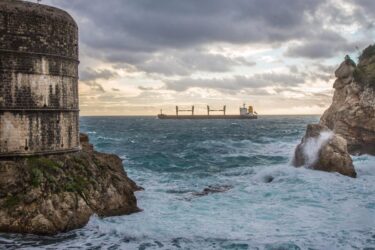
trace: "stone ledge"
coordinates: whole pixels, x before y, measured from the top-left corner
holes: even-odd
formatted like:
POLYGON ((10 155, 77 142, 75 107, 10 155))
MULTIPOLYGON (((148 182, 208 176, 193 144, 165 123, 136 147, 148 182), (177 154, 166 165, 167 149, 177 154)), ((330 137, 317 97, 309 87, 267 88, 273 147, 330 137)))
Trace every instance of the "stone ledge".
POLYGON ((76 57, 72 57, 61 55, 56 54, 42 53, 38 52, 22 51, 15 50, 1 49, 0 47, 0 53, 15 53, 20 54, 33 55, 37 55, 47 57, 53 57, 66 60, 73 61, 77 63, 81 63, 80 62, 76 57))
POLYGON ((28 153, 22 152, 4 153, 1 153, 0 151, 0 158, 6 158, 23 157, 36 156, 51 155, 55 155, 68 153, 72 153, 81 151, 81 146, 70 149, 58 150, 54 150, 39 152, 32 152, 28 153))
POLYGON ((39 111, 46 112, 51 112, 55 111, 64 112, 78 112, 81 110, 79 109, 71 109, 47 108, 11 108, 0 108, 0 112, 41 112, 39 111))

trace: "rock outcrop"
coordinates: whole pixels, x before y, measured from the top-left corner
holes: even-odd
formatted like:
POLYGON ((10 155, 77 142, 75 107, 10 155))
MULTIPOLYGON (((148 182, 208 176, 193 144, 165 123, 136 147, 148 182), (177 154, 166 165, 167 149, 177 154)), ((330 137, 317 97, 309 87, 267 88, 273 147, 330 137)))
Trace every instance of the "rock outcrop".
POLYGON ((356 173, 349 153, 354 154, 375 154, 375 45, 372 45, 365 49, 360 57, 357 66, 348 55, 335 72, 336 80, 333 86, 335 90, 332 104, 325 112, 321 118, 319 124, 312 124, 308 125, 306 133, 301 142, 296 149, 293 164, 297 167, 304 165, 314 169, 332 172, 337 172, 352 177, 356 177, 356 173))
POLYGON ((203 191, 199 192, 193 192, 192 194, 195 196, 204 196, 217 193, 221 193, 226 192, 233 188, 233 186, 227 185, 218 185, 216 186, 209 186, 203 189, 203 191))
POLYGON ((347 150, 347 144, 345 139, 338 135, 335 135, 330 129, 325 126, 317 124, 309 124, 307 127, 306 133, 301 142, 297 147, 295 151, 295 155, 293 161, 293 165, 297 167, 305 166, 312 169, 330 172, 337 172, 344 175, 352 177, 356 177, 356 173, 350 156, 347 150))
POLYGON ((134 192, 140 189, 132 180, 128 178, 123 168, 121 159, 115 155, 101 153, 94 151, 86 135, 81 135, 82 151, 74 153, 45 156, 37 156, 25 158, 14 158, 0 161, 0 232, 26 233, 48 235, 63 232, 84 226, 88 221, 91 215, 96 214, 103 217, 128 214, 140 211, 138 207, 134 192))
POLYGON ((364 50, 362 54, 359 58, 359 62, 357 67, 354 66, 351 60, 345 60, 335 72, 337 79, 334 84, 335 91, 332 104, 325 112, 321 118, 320 124, 326 126, 339 135, 346 139, 348 144, 348 149, 351 154, 371 154, 375 155, 375 44, 364 50))

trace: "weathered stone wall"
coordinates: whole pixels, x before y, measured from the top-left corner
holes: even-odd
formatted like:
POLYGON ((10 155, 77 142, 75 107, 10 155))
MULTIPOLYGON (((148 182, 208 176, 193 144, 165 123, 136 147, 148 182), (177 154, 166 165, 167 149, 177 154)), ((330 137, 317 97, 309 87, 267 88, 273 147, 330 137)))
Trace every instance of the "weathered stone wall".
POLYGON ((0 154, 25 154, 48 153, 53 153, 56 151, 68 151, 76 149, 79 144, 77 135, 78 127, 78 118, 75 113, 71 112, 42 111, 32 112, 15 111, 13 112, 0 112, 0 122, 1 126, 0 135, 0 154))
POLYGON ((73 19, 64 11, 38 4, 14 0, 0 0, 0 156, 39 154, 79 150, 78 73, 78 28, 73 19))

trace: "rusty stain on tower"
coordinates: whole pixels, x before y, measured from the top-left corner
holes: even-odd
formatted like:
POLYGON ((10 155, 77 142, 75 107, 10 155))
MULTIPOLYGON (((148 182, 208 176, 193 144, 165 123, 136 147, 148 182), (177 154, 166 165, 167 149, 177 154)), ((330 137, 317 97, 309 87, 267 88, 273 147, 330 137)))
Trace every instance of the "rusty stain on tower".
POLYGON ((79 142, 79 112, 78 89, 78 29, 76 23, 68 13, 59 9, 38 4, 16 0, 0 0, 0 157, 45 154, 76 151, 80 149, 79 142))

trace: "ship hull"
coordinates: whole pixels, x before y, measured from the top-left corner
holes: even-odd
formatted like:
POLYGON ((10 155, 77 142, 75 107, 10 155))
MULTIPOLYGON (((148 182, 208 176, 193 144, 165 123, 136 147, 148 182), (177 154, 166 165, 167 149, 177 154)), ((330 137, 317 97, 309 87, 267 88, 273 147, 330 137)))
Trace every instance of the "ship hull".
POLYGON ((161 119, 256 119, 258 118, 257 115, 177 115, 160 115, 159 113, 158 118, 161 119))

